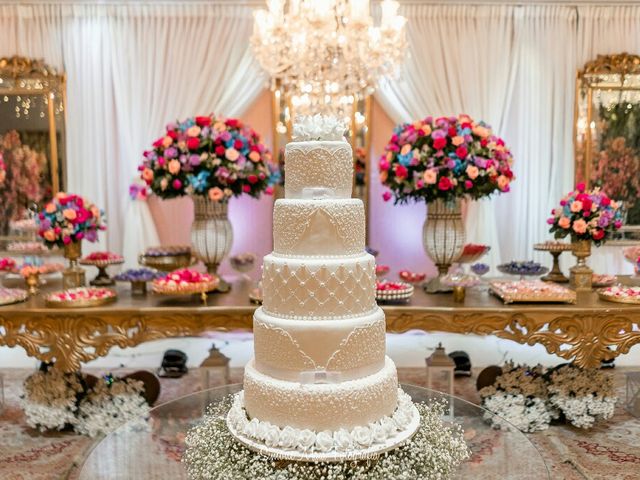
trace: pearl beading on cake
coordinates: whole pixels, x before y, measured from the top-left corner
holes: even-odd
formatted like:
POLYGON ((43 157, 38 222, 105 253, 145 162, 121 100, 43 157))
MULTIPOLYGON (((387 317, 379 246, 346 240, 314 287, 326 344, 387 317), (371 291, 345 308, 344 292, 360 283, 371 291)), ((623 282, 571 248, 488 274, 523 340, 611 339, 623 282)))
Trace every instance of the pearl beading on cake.
POLYGON ((261 421, 257 418, 249 419, 244 406, 243 392, 236 394, 227 418, 229 422, 236 431, 253 440, 263 443, 268 447, 276 447, 280 449, 311 453, 316 452, 345 452, 366 449, 374 445, 384 443, 406 429, 415 419, 418 414, 409 396, 398 387, 398 400, 397 407, 391 415, 385 416, 374 422, 351 429, 344 428, 334 431, 329 430, 317 431, 309 429, 299 429, 288 426, 282 428, 265 421, 261 421))

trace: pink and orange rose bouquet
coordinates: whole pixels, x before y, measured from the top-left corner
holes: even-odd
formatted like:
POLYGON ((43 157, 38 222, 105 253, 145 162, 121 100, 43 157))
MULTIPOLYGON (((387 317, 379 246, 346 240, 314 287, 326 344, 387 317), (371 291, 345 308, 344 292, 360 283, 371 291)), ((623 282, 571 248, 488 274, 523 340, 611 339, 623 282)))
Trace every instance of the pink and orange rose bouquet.
POLYGON ((560 202, 560 206, 552 210, 552 216, 546 222, 551 226, 550 231, 558 239, 570 236, 572 240, 585 240, 592 241, 597 246, 605 243, 613 233, 621 228, 623 224, 622 214, 619 204, 610 198, 598 188, 587 191, 584 182, 577 185, 575 190, 567 194, 560 202))
POLYGON ((97 241, 99 231, 106 230, 104 212, 88 200, 78 195, 59 192, 45 207, 37 216, 38 234, 44 241, 45 245, 50 248, 57 246, 62 247, 68 244, 85 239, 91 242, 97 241))
POLYGON ((154 142, 151 150, 144 152, 144 159, 139 168, 141 177, 155 194, 162 198, 171 198, 187 195, 196 195, 207 196, 214 201, 225 200, 232 196, 247 194, 253 197, 259 197, 262 192, 271 193, 272 187, 268 165, 271 156, 255 131, 238 120, 231 118, 221 118, 210 115, 190 118, 182 122, 167 125, 165 135, 154 142))
POLYGON ((428 203, 437 199, 448 201, 461 197, 476 199, 490 195, 495 192, 508 192, 514 177, 512 170, 513 159, 511 153, 502 140, 493 134, 490 127, 482 122, 477 123, 465 114, 455 117, 426 118, 417 122, 398 125, 379 162, 380 180, 390 189, 382 194, 385 202, 395 196, 395 202, 405 203, 410 199, 423 199, 428 203))

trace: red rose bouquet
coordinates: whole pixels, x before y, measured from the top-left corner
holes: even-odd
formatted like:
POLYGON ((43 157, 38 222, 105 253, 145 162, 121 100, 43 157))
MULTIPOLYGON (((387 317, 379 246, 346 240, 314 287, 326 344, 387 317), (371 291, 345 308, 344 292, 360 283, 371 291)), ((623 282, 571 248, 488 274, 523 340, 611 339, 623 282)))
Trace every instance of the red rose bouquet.
POLYGON ((481 122, 477 123, 465 114, 455 117, 426 118, 413 123, 398 125, 379 162, 380 180, 390 189, 383 194, 383 198, 387 201, 394 197, 396 202, 404 203, 409 199, 423 199, 428 203, 436 199, 452 200, 459 197, 468 197, 475 199, 490 195, 495 192, 508 192, 514 177, 512 170, 513 157, 501 138, 494 136, 489 126, 481 122))
POLYGON ((211 115, 190 118, 182 122, 167 125, 165 135, 154 142, 151 150, 144 152, 144 159, 139 169, 142 178, 155 194, 163 198, 172 198, 189 194, 207 196, 215 202, 245 193, 257 198, 262 192, 271 193, 270 172, 268 166, 271 156, 255 131, 238 120, 215 117, 211 115))

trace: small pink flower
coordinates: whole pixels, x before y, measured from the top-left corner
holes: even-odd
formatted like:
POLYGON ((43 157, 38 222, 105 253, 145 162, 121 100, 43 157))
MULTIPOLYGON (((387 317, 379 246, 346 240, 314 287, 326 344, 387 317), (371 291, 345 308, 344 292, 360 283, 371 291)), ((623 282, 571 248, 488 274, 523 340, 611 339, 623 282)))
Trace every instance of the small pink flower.
POLYGON ((228 160, 235 162, 239 158, 240 154, 235 148, 229 148, 225 150, 225 155, 228 160))
POLYGON ((392 195, 390 191, 385 191, 382 196, 383 200, 386 202, 388 202, 392 197, 392 195))
POLYGON ((567 229, 570 227, 571 223, 570 219, 568 217, 564 216, 559 219, 558 224, 561 228, 566 229, 567 229))
POLYGON ((587 229, 587 223, 582 219, 577 219, 573 224, 573 229, 576 233, 581 234, 585 233, 587 229))

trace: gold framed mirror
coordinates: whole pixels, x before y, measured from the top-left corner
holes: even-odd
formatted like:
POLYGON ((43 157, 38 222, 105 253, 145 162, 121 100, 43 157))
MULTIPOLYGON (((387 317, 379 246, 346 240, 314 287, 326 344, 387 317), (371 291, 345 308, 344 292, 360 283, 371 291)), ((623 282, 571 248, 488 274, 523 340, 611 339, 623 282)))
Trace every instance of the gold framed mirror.
MULTIPOLYGON (((352 96, 352 107, 349 115, 345 116, 345 122, 348 126, 348 130, 345 136, 352 146, 354 157, 353 197, 361 199, 364 204, 367 227, 367 238, 368 240, 369 202, 370 160, 371 102, 373 98, 369 95, 361 96, 352 96)), ((284 146, 291 140, 292 126, 297 110, 297 100, 288 96, 276 85, 272 92, 273 136, 273 146, 274 158, 277 158, 283 179, 287 178, 284 166, 284 146)), ((284 190, 279 188, 276 192, 276 198, 283 196, 284 190)))
POLYGON ((575 183, 583 182, 590 187, 600 186, 611 197, 622 202, 625 214, 625 226, 621 231, 618 241, 637 241, 640 237, 640 56, 626 53, 612 55, 600 55, 594 60, 589 62, 577 73, 574 130, 575 164, 575 183))
POLYGON ((9 58, 0 58, 0 154, 2 158, 3 180, 0 184, 0 236, 10 235, 10 221, 24 217, 32 206, 40 204, 63 189, 65 176, 65 77, 40 60, 14 56, 9 58))

